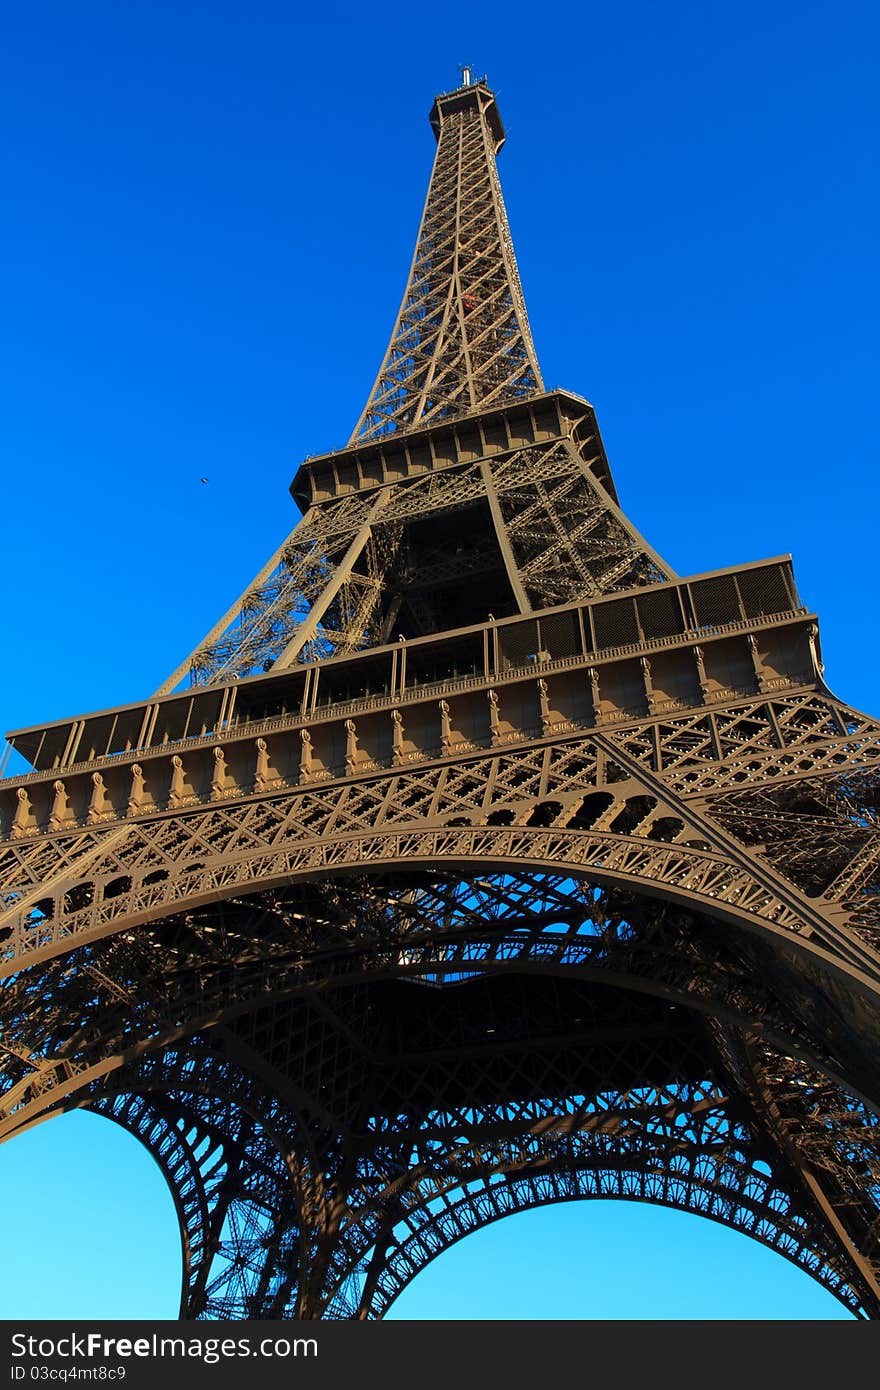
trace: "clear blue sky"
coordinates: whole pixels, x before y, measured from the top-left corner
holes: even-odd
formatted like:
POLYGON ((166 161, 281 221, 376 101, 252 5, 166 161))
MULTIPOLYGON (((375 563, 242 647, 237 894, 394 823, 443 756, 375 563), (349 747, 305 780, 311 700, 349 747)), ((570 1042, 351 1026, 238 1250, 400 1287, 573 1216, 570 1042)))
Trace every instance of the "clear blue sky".
MULTIPOLYGON (((274 0, 70 5, 50 0, 6 11, 0 69, 3 180, 0 423, 5 554, 5 631, 0 726, 5 729, 144 697, 177 665, 297 520, 286 487, 301 458, 345 443, 378 368, 404 284, 433 152, 427 113, 435 92, 455 86, 461 61, 489 74, 509 135, 499 166, 543 376, 594 401, 624 507, 682 575, 791 551, 803 599, 819 611, 828 683, 862 710, 880 705, 875 651, 877 188, 873 173, 878 12, 874 4, 744 0, 738 4, 472 5, 299 6, 274 0)), ((443 1256, 398 1303, 399 1316, 559 1315, 561 1293, 569 1316, 837 1316, 839 1306, 778 1257, 709 1223, 636 1207, 584 1204, 506 1221, 443 1256)), ((92 1117, 69 1116, 0 1149, 0 1179, 7 1194, 0 1287, 3 1315, 174 1315, 178 1259, 167 1194, 134 1143, 92 1117), (107 1286, 102 1243, 117 1241, 125 1252, 107 1286), (79 1187, 84 1173, 96 1182, 97 1216, 79 1187)))

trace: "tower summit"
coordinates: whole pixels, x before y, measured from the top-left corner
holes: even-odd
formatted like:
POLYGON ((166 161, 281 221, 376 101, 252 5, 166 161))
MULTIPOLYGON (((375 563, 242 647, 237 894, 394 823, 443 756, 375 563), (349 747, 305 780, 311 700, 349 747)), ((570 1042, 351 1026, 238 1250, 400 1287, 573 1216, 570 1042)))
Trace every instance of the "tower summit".
POLYGON ((191 655, 144 701, 10 733, 33 771, 0 783, 0 1139, 77 1106, 114 1119, 150 1149, 173 1193, 183 1244, 183 1318, 380 1318, 419 1271, 452 1243, 498 1218, 551 1202, 598 1196, 652 1202, 711 1217, 766 1244, 811 1274, 858 1316, 880 1315, 880 773, 880 725, 837 699, 823 682, 816 617, 802 605, 786 555, 681 579, 622 512, 591 405, 580 396, 542 387, 494 163, 505 135, 492 91, 465 68, 463 85, 434 101, 435 162, 406 291, 374 388, 347 446, 302 464, 291 486, 303 519, 191 655))
POLYGON ((431 179, 407 285, 386 355, 351 441, 374 438, 436 420, 454 418, 538 392, 543 385, 533 344, 495 161, 505 137, 495 98, 483 79, 472 84, 466 67, 463 87, 435 99, 429 118, 438 143, 431 179))

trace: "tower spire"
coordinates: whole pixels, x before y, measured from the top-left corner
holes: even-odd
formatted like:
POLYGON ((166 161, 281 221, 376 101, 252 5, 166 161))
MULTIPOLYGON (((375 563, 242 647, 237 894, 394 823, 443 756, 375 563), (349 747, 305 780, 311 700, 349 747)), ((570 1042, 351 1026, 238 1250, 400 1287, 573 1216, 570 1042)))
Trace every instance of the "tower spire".
POLYGON ((439 142, 408 282, 388 348, 366 406, 349 442, 375 438, 445 417, 453 418, 543 390, 543 385, 524 302, 495 161, 506 136, 494 95, 483 78, 475 82, 466 66, 462 86, 435 99, 429 119, 439 142))

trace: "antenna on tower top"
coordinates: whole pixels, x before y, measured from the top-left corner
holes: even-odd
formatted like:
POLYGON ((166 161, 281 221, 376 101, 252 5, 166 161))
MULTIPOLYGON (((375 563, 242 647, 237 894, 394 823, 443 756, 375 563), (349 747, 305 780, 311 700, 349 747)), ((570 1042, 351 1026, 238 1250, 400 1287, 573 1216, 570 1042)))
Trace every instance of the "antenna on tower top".
POLYGON ((472 71, 470 65, 460 65, 460 70, 462 74, 462 85, 466 87, 471 85, 471 79, 472 71))

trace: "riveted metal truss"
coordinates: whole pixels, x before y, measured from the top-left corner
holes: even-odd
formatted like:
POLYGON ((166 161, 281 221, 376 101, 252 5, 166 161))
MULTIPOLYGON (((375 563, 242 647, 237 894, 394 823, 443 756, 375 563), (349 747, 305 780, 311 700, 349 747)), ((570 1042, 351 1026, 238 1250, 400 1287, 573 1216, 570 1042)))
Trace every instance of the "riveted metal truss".
POLYGON ((431 116, 439 142, 412 266, 399 314, 382 367, 351 441, 377 437, 434 419, 460 415, 541 390, 541 378, 526 313, 495 162, 504 137, 493 95, 483 83, 436 100, 431 116))
POLYGON ((494 164, 504 131, 485 83, 439 98, 431 115, 439 145, 410 280, 378 381, 347 449, 304 462, 291 487, 304 517, 247 590, 149 702, 9 735, 34 770, 0 786, 0 1141, 67 1109, 84 1106, 127 1128, 155 1156, 173 1195, 182 1235, 182 1318, 376 1318, 443 1249, 490 1222, 545 1203, 595 1197, 654 1202, 713 1218, 760 1241, 811 1274, 858 1316, 880 1316, 880 725, 837 700, 824 685, 815 616, 802 607, 786 557, 679 580, 622 512, 590 404, 540 384, 494 164))
POLYGON ((813 1030, 797 1005, 812 985, 794 965, 779 990, 768 966, 773 950, 688 910, 652 905, 639 895, 547 873, 503 873, 477 878, 421 872, 311 882, 175 917, 19 973, 7 996, 7 1072, 24 1073, 28 1036, 31 1058, 59 1045, 65 1055, 3 1122, 8 1134, 70 1104, 88 1104, 130 1128, 155 1154, 174 1192, 184 1234, 184 1315, 192 1317, 376 1316, 442 1248, 485 1222, 541 1202, 593 1195, 655 1201, 712 1216, 758 1238, 809 1270, 855 1309, 871 1308, 872 1266, 854 1252, 877 1223, 870 1192, 852 1213, 853 1180, 872 1154, 874 1118, 835 1072, 834 1041, 813 1030), (753 1058, 744 1040, 759 1019, 762 1039, 753 1058), (52 1012, 34 1009, 34 996, 53 999, 52 1012))
POLYGON ((186 678, 193 685, 209 684, 376 647, 396 637, 404 605, 411 635, 419 636, 444 630, 444 602, 451 590, 469 586, 472 621, 483 619, 490 603, 507 604, 507 612, 537 610, 658 583, 674 576, 629 521, 594 472, 598 444, 595 432, 575 440, 573 434, 490 455, 360 494, 317 502, 236 603, 156 694, 167 694, 186 678), (481 509, 482 526, 473 543, 462 538, 460 516, 481 509), (436 530, 436 544, 425 538, 426 527, 436 530))

